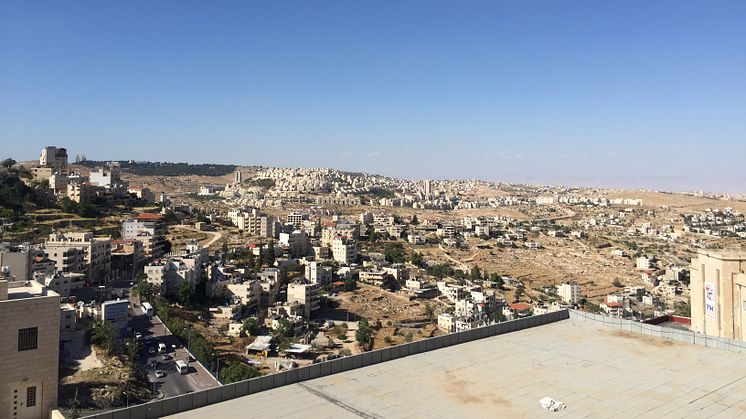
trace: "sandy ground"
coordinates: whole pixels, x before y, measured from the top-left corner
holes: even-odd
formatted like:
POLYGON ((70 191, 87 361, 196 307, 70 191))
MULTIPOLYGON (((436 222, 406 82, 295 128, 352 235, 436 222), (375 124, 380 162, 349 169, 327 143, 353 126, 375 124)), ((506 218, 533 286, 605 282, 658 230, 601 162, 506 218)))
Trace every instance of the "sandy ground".
POLYGON ((85 371, 103 367, 103 363, 98 358, 95 352, 88 346, 84 342, 85 330, 76 330, 73 334, 74 338, 65 341, 64 360, 65 362, 76 366, 79 371, 85 371))

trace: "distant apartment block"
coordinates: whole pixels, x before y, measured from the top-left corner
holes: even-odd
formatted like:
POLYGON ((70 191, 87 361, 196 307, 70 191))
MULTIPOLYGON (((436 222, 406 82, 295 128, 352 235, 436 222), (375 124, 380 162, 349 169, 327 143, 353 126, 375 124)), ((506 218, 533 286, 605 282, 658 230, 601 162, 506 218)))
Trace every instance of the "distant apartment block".
POLYGON ((332 255, 334 260, 342 264, 351 264, 357 259, 358 253, 358 245, 356 240, 340 237, 339 237, 333 240, 332 245, 332 255))
POLYGON ((40 166, 45 167, 54 168, 59 170, 63 169, 67 166, 68 160, 68 156, 66 148, 60 148, 53 146, 47 146, 42 149, 39 161, 40 166))
POLYGON ((165 225, 162 214, 145 213, 139 214, 137 218, 122 221, 122 238, 128 240, 136 240, 142 243, 143 247, 143 253, 146 258, 157 258, 163 255, 165 242, 165 225))
POLYGON ((49 257, 57 263, 57 269, 66 272, 88 273, 88 280, 92 283, 105 283, 110 279, 111 263, 111 239, 107 237, 94 237, 93 233, 87 232, 68 232, 64 233, 51 233, 43 246, 49 257), (87 269, 79 264, 77 268, 69 263, 79 263, 78 257, 69 251, 76 248, 82 252, 87 269))

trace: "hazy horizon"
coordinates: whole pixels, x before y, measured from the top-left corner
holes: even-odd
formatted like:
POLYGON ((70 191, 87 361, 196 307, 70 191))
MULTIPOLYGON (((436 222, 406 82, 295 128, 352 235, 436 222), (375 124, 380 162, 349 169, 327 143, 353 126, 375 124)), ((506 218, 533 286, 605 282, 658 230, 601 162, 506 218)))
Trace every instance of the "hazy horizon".
POLYGON ((122 156, 134 160, 205 162, 286 167, 326 167, 412 179, 433 178, 483 179, 489 181, 746 194, 746 117, 746 3, 735 1, 699 3, 633 1, 624 3, 524 1, 431 1, 356 3, 343 1, 298 3, 225 1, 207 4, 199 2, 30 2, 10 0, 0 3, 0 153, 19 160, 35 159, 43 145, 58 145, 94 160, 122 156))

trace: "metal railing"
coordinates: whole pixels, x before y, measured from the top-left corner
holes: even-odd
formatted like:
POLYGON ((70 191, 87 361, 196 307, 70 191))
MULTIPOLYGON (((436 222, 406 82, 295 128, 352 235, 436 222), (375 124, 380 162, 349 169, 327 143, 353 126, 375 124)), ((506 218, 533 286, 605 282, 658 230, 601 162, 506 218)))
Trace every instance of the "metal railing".
POLYGON ((571 320, 588 323, 601 327, 617 329, 675 341, 687 343, 733 352, 746 353, 746 342, 725 338, 710 336, 690 331, 639 322, 581 311, 575 310, 569 310, 569 315, 571 320))

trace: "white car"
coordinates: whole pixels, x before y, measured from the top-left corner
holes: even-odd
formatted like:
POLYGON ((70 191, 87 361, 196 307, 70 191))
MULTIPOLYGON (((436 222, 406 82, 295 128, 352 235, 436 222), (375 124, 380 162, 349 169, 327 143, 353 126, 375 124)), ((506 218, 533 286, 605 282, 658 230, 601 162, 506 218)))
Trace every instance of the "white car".
POLYGON ((142 334, 140 332, 136 332, 135 335, 135 339, 139 340, 140 339, 142 338, 142 334))
POLYGON ((155 374, 157 378, 161 378, 165 377, 166 374, 162 371, 157 369, 155 370, 155 374))

